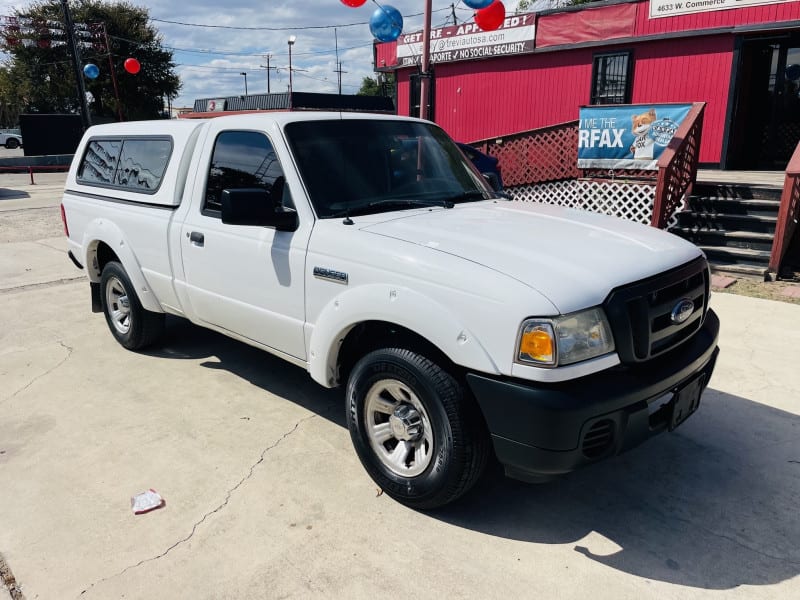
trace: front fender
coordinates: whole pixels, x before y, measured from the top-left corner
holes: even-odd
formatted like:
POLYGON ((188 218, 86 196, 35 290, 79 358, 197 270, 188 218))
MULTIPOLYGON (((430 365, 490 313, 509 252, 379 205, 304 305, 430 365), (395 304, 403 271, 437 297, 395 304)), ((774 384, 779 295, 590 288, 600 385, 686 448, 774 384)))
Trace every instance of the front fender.
POLYGON ((383 284, 370 284, 349 289, 331 300, 319 313, 310 336, 309 371, 312 378, 323 386, 332 387, 337 383, 337 365, 341 343, 351 329, 360 323, 368 321, 381 321, 396 324, 417 333, 441 350, 453 363, 485 373, 499 374, 499 369, 481 343, 465 323, 460 320, 451 309, 419 293, 408 288, 383 284))
POLYGON ((127 241, 121 229, 111 221, 107 219, 98 218, 90 222, 85 229, 83 237, 84 261, 89 279, 94 283, 99 283, 102 275, 97 258, 98 245, 102 242, 109 246, 119 259, 130 279, 143 308, 152 312, 163 312, 159 302, 150 289, 144 276, 139 262, 131 246, 127 241))

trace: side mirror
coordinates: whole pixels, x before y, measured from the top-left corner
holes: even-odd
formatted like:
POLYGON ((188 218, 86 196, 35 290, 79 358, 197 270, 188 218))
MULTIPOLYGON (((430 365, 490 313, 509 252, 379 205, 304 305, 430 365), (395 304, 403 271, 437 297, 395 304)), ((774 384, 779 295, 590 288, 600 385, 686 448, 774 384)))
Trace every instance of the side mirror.
POLYGON ((300 226, 296 211, 285 207, 266 190, 261 188, 236 188, 223 190, 221 196, 221 219, 224 224, 272 227, 279 231, 294 231, 300 226))

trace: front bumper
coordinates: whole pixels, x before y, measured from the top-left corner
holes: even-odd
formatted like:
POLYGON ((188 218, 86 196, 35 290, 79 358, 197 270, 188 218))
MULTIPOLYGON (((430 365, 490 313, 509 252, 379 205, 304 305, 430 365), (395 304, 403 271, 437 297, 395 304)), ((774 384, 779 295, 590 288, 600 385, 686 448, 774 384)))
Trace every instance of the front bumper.
POLYGON ((704 389, 712 375, 718 352, 719 320, 713 311, 709 309, 702 327, 691 339, 674 350, 643 365, 632 367, 620 366, 575 380, 549 384, 468 373, 467 381, 481 408, 491 433, 496 455, 511 477, 526 480, 538 480, 567 472, 627 450, 675 424, 670 401, 675 391, 694 383, 704 389))

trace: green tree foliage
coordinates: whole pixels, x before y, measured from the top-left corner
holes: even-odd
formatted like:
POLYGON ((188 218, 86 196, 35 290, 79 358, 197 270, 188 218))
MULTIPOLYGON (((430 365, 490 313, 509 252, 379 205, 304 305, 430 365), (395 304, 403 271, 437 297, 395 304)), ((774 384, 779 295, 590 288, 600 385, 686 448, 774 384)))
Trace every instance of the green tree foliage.
POLYGON ((357 95, 364 96, 381 96, 381 89, 377 79, 367 76, 362 79, 361 87, 357 93, 357 95))
POLYGON ((592 2, 601 1, 599 0, 550 0, 545 7, 543 6, 535 0, 519 0, 516 11, 518 13, 528 12, 536 6, 538 10, 561 8, 591 3, 592 2))
POLYGON ((369 77, 363 77, 361 87, 356 95, 367 96, 382 96, 393 97, 395 92, 395 82, 394 73, 380 73, 377 78, 369 77))
MULTIPOLYGON (((93 98, 90 108, 93 115, 108 119, 116 119, 119 111, 109 64, 109 50, 116 76, 122 114, 126 120, 156 118, 162 113, 165 98, 176 98, 181 83, 175 73, 172 53, 161 48, 162 37, 148 21, 148 10, 125 2, 113 3, 96 0, 72 0, 69 8, 75 24, 105 24, 110 48, 106 49, 103 44, 81 48, 81 68, 90 62, 100 68, 100 74, 94 81, 84 77, 85 87, 93 98), (131 56, 141 63, 141 70, 135 76, 124 70, 124 61, 131 56)), ((40 0, 15 13, 22 19, 34 19, 50 23, 43 27, 44 34, 33 40, 16 42, 0 38, 4 50, 11 56, 0 70, 0 106, 18 106, 25 112, 52 113, 79 113, 77 89, 68 48, 62 36, 57 35, 47 44, 47 32, 65 28, 60 0, 40 0)))

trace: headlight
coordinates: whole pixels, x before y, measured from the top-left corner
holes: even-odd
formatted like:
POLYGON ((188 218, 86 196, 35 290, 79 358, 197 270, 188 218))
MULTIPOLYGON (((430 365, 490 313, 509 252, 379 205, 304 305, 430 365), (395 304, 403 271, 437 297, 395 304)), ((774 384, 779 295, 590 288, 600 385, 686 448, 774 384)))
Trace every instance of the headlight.
POLYGON ((603 355, 614 351, 614 343, 609 324, 603 312, 599 307, 560 317, 543 319, 529 319, 523 322, 519 338, 517 362, 545 366, 567 365, 603 355))

